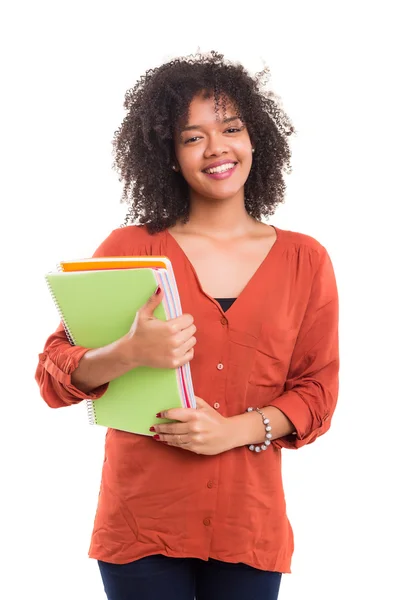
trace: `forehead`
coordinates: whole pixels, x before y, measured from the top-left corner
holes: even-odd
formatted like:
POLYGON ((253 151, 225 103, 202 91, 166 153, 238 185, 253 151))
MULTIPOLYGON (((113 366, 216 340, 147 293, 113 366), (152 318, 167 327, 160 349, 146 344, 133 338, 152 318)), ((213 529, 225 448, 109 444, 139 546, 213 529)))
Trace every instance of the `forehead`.
POLYGON ((197 94, 192 100, 188 108, 187 121, 184 125, 204 125, 208 123, 214 123, 217 121, 221 121, 225 118, 234 116, 238 114, 237 108, 232 100, 225 96, 220 97, 217 104, 214 96, 206 97, 202 94, 197 94))

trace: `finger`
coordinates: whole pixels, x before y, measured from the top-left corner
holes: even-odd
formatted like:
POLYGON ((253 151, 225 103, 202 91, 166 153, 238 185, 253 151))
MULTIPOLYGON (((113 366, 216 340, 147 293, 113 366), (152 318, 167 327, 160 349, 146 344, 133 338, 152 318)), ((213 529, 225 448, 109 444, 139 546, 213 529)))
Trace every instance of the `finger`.
POLYGON ((173 337, 173 348, 172 353, 178 358, 184 356, 197 342, 196 338, 193 335, 196 330, 195 326, 193 325, 184 331, 173 337))
POLYGON ((157 434, 156 441, 162 442, 172 446, 184 448, 188 448, 190 445, 191 439, 188 434, 172 434, 174 435, 165 434, 159 433, 161 434, 157 434))
POLYGON ((181 331, 174 337, 174 341, 177 347, 181 346, 183 344, 193 337, 195 333, 197 330, 196 326, 193 324, 181 331))
POLYGON ((153 425, 151 430, 158 434, 177 435, 189 434, 188 428, 188 424, 180 422, 181 423, 165 423, 157 424, 153 425))
POLYGON ((159 413, 155 416, 158 418, 167 419, 174 421, 178 421, 184 423, 189 421, 197 417, 196 409, 186 408, 173 408, 159 413))
POLYGON ((194 348, 192 348, 183 356, 181 361, 179 361, 179 366, 182 367, 192 360, 194 356, 194 348))
POLYGON ((180 354, 182 354, 184 356, 196 345, 197 341, 195 337, 192 337, 184 343, 182 345, 180 348, 180 354))
POLYGON ((171 361, 172 368, 177 368, 181 367, 189 362, 193 359, 194 355, 194 349, 192 348, 183 356, 181 357, 177 356, 171 361))
POLYGON ((188 314, 184 313, 186 314, 181 315, 178 317, 168 320, 168 323, 172 328, 175 333, 177 333, 189 327, 194 323, 194 319, 192 315, 188 314))
POLYGON ((161 302, 163 297, 163 292, 160 286, 158 286, 153 294, 149 298, 145 304, 140 308, 140 315, 149 318, 153 316, 154 311, 161 302))
POLYGON ((179 357, 174 359, 173 362, 173 368, 175 369, 179 369, 177 368, 182 367, 192 360, 194 356, 194 348, 190 349, 185 355, 180 358, 179 357))

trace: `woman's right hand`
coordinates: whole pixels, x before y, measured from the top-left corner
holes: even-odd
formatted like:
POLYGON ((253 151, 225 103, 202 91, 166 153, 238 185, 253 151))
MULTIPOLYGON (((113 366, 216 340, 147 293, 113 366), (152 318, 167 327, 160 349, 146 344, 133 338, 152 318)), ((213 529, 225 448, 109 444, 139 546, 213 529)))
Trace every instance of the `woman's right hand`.
POLYGON ((174 319, 163 321, 155 317, 153 313, 162 300, 162 292, 151 296, 144 306, 139 309, 136 315, 135 320, 129 332, 118 340, 104 347, 87 350, 80 360, 78 366, 71 374, 71 384, 85 393, 91 393, 100 386, 111 381, 140 366, 145 366, 157 368, 177 368, 189 362, 193 357, 196 340, 193 336, 196 330, 191 315, 186 314, 174 319))
POLYGON ((138 311, 130 331, 120 340, 124 347, 124 351, 135 366, 146 366, 156 368, 178 368, 193 359, 196 340, 194 336, 196 330, 193 317, 187 313, 164 322, 153 315, 154 311, 161 302, 163 297, 163 292, 159 288, 138 311))

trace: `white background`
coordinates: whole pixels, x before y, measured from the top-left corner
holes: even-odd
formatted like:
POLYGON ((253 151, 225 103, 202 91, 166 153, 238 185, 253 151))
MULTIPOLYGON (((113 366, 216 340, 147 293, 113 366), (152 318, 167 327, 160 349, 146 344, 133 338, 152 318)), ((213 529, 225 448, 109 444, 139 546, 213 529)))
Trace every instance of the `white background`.
POLYGON ((111 139, 123 117, 123 94, 145 70, 179 55, 215 49, 241 62, 253 73, 262 69, 264 59, 272 71, 271 87, 279 94, 299 133, 293 143, 293 173, 288 179, 287 201, 270 221, 277 226, 310 234, 326 245, 334 264, 340 293, 341 385, 339 402, 330 433, 299 452, 283 451, 284 476, 289 516, 294 529, 296 545, 291 574, 283 577, 280 600, 400 599, 398 588, 399 479, 399 318, 397 225, 399 105, 395 2, 318 2, 168 3, 90 2, 14 2, 1 14, 1 212, 2 329, 1 372, 1 563, 0 596, 5 599, 98 600, 105 598, 96 562, 87 558, 102 465, 104 429, 88 426, 84 405, 51 411, 40 397, 34 379, 37 357, 46 339, 59 322, 42 277, 61 259, 89 256, 110 231, 121 223, 126 209, 118 203, 122 187, 111 167, 111 139))

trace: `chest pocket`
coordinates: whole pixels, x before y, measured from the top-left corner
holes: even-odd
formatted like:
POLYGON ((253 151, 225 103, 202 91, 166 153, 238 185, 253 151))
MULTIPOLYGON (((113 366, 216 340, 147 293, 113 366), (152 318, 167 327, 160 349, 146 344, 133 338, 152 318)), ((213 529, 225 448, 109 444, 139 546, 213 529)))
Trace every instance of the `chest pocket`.
POLYGON ((255 350, 254 357, 249 379, 249 383, 269 387, 277 387, 285 383, 290 364, 291 358, 296 341, 298 329, 283 328, 267 323, 262 326, 255 350))

